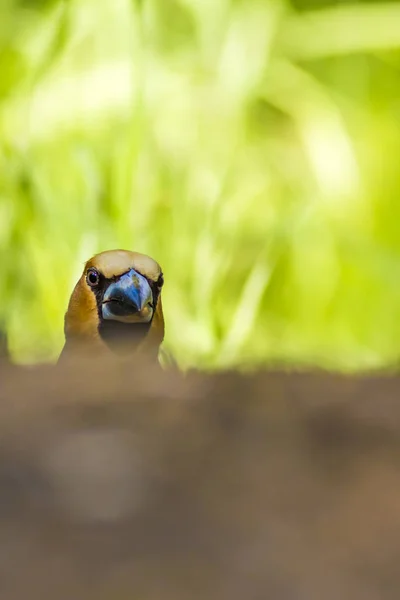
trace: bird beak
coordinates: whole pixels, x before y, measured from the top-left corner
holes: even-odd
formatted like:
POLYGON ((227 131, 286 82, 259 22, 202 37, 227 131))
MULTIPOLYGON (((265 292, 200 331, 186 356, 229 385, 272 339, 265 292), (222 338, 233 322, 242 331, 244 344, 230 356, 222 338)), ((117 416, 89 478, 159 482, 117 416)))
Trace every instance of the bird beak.
POLYGON ((116 281, 110 284, 104 294, 102 304, 102 315, 104 320, 113 320, 126 323, 145 323, 151 320, 153 313, 153 295, 147 279, 133 269, 124 274, 116 281))

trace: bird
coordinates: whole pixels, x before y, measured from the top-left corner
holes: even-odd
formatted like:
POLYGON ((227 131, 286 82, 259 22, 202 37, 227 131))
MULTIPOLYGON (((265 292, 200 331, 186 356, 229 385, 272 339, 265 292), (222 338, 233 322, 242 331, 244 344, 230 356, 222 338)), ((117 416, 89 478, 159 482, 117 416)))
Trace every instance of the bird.
POLYGON ((125 359, 131 359, 141 354, 157 361, 165 330, 161 296, 164 278, 160 265, 152 258, 144 254, 127 250, 118 249, 104 251, 92 257, 86 263, 83 272, 72 293, 64 319, 65 342, 57 363, 61 363, 68 359, 84 355, 89 357, 111 355, 125 359))

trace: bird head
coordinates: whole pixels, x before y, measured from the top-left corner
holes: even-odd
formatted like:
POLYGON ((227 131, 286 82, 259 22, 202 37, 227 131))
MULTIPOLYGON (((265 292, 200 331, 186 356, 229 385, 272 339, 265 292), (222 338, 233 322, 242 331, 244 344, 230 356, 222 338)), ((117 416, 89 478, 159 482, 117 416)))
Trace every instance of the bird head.
POLYGON ((150 257, 139 253, 122 250, 113 250, 100 253, 87 261, 83 273, 73 291, 65 318, 65 334, 66 342, 62 355, 79 344, 83 347, 90 344, 99 350, 110 350, 117 354, 130 355, 140 349, 156 354, 164 337, 164 324, 161 301, 161 290, 163 283, 163 276, 160 266, 150 257))

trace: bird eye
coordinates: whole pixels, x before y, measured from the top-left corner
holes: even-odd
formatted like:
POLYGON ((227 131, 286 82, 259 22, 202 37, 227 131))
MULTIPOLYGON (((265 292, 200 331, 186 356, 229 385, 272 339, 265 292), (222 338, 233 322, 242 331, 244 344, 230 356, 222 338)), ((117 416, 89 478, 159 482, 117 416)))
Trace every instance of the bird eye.
POLYGON ((157 285, 160 289, 163 286, 164 282, 164 278, 162 273, 161 273, 157 281, 157 285))
POLYGON ((96 269, 89 269, 87 273, 87 281, 89 285, 89 286, 93 287, 99 284, 100 276, 96 269))

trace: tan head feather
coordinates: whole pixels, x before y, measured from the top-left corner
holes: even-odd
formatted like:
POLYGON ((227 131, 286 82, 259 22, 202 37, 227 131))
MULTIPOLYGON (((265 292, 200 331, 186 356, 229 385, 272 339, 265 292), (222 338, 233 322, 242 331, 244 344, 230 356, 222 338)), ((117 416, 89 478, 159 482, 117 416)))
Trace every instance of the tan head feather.
MULTIPOLYGON (((87 261, 83 272, 72 293, 65 318, 65 326, 66 348, 69 342, 84 342, 99 349, 105 349, 105 345, 99 334, 99 327, 100 319, 95 295, 87 282, 86 275, 89 268, 95 268, 107 279, 121 276, 132 268, 152 282, 157 282, 162 273, 160 265, 149 256, 139 253, 119 249, 102 252, 96 255, 87 261)), ((162 308, 161 297, 159 296, 157 304, 149 331, 147 335, 138 348, 145 350, 152 348, 158 348, 164 337, 164 322, 162 308)))

